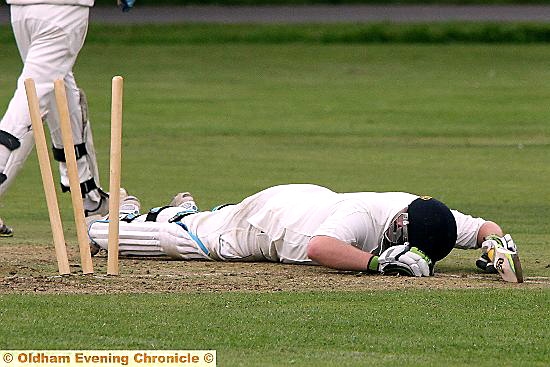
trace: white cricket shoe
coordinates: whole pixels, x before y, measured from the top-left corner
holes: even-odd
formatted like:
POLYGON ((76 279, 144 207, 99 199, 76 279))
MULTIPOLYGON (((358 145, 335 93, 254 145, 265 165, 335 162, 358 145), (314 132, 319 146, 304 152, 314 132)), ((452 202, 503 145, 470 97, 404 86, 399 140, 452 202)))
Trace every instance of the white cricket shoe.
MULTIPOLYGON (((98 190, 100 197, 100 202, 97 208, 93 210, 85 210, 85 217, 103 217, 109 214, 109 194, 99 189, 98 190)), ((122 202, 128 195, 127 189, 120 188, 120 201, 122 202)))
MULTIPOLYGON (((122 188, 121 187, 120 192, 119 219, 123 221, 131 221, 140 214, 140 209, 141 205, 139 200, 137 197, 128 195, 128 191, 122 188)), ((108 214, 103 216, 97 215, 86 217, 88 227, 94 222, 98 220, 107 220, 110 216, 108 214)), ((95 256, 102 250, 100 246, 91 240, 90 245, 90 250, 91 256, 95 256)))
POLYGON ((140 215, 141 204, 138 198, 135 196, 128 195, 124 199, 120 201, 119 212, 119 219, 125 221, 130 221, 140 215))
POLYGON ((183 211, 188 212, 198 212, 198 207, 195 202, 193 196, 188 192, 181 192, 174 196, 169 205, 173 207, 179 207, 183 208, 183 211))
POLYGON ((12 237, 13 235, 13 229, 10 227, 6 226, 1 218, 0 219, 0 237, 12 237))
POLYGON ((194 199, 190 192, 180 192, 174 196, 169 204, 171 206, 175 207, 179 206, 185 202, 190 201, 194 201, 194 199))
POLYGON ((85 217, 102 217, 108 214, 109 208, 109 197, 108 193, 105 192, 98 188, 98 192, 100 196, 100 201, 96 209, 90 210, 85 209, 84 211, 85 213, 85 217))
MULTIPOLYGON (((101 200, 98 208, 92 211, 85 210, 85 220, 88 227, 92 223, 98 220, 108 219, 109 209, 109 194, 104 192, 100 190, 101 200)), ((123 188, 120 188, 120 203, 123 203, 125 199, 129 196, 127 190, 123 188)))

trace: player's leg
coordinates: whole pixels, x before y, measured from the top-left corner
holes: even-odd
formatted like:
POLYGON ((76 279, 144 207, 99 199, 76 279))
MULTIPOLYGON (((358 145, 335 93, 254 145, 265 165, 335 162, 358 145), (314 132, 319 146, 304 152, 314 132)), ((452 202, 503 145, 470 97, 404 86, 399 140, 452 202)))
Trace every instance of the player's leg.
MULTIPOLYGON (((23 70, 17 81, 16 89, 0 122, 0 196, 4 194, 11 185, 32 150, 34 143, 24 84, 24 79, 32 77, 36 82, 40 79, 39 75, 44 74, 40 70, 44 66, 40 63, 29 62, 24 64, 23 70)), ((19 6, 11 6, 12 27, 15 38, 22 60, 26 62, 31 46, 31 40, 34 36, 31 25, 35 23, 26 21, 25 7, 19 6)), ((38 39, 33 47, 43 51, 44 45, 38 39)), ((43 95, 49 92, 43 88, 37 88, 37 94, 43 95)), ((34 59, 35 52, 30 51, 30 62, 34 59)), ((45 104, 41 103, 41 111, 45 110, 45 104)), ((53 84, 49 89, 53 89, 53 84)))
MULTIPOLYGON (((179 260, 210 260, 210 258, 202 252, 187 231, 176 223, 136 221, 130 222, 121 221, 119 225, 119 253, 123 256, 137 256, 141 257, 160 256, 167 256, 179 260)), ((108 245, 108 228, 109 224, 108 220, 99 220, 91 223, 88 232, 92 243, 107 251, 108 245)))
POLYGON ((31 152, 34 142, 23 81, 29 77, 34 80, 42 116, 48 115, 53 102, 53 82, 56 77, 70 73, 83 42, 87 27, 88 8, 82 7, 43 5, 11 6, 12 26, 19 50, 25 65, 17 83, 17 88, 0 123, 0 196, 8 189, 31 152))
POLYGON ((211 211, 200 212, 194 215, 184 216, 180 221, 190 236, 192 236, 201 248, 204 248, 210 258, 220 261, 245 262, 258 261, 278 261, 274 243, 268 235, 250 224, 248 220, 254 212, 257 204, 262 204, 261 202, 257 203, 249 198, 238 204, 219 205, 211 211))
MULTIPOLYGON (((42 29, 40 22, 27 19, 27 12, 30 6, 11 6, 12 27, 19 51, 24 64, 23 70, 17 81, 16 89, 5 113, 0 122, 0 196, 2 196, 11 185, 30 154, 34 145, 34 141, 24 85, 25 78, 33 78, 37 84, 37 95, 44 96, 51 92, 54 86, 45 84, 44 76, 52 72, 48 65, 41 62, 34 62, 48 53, 47 42, 43 42, 40 34, 35 34, 42 29), (31 48, 31 40, 33 40, 33 45, 31 48)), ((13 235, 13 230, 2 222, 0 226, 0 237, 8 237, 13 235)), ((46 106, 45 102, 41 100, 40 111, 45 112, 46 106)))
MULTIPOLYGON (((136 256, 140 257, 165 256, 180 260, 208 260, 209 258, 200 248, 192 235, 181 226, 171 221, 180 219, 183 214, 189 215, 198 212, 187 210, 187 206, 191 200, 187 199, 183 202, 187 204, 180 206, 166 206, 154 208, 144 214, 140 214, 140 201, 134 196, 127 196, 121 202, 119 212, 120 223, 119 228, 119 251, 122 256, 136 256)), ((91 221, 89 225, 89 234, 92 252, 96 253, 101 249, 108 250, 108 232, 109 222, 107 216, 99 220, 91 221)))
MULTIPOLYGON (((73 74, 70 71, 65 78, 67 99, 71 121, 78 171, 84 203, 85 212, 86 216, 95 215, 105 215, 108 211, 108 195, 100 188, 99 175, 97 165, 97 161, 93 141, 90 122, 88 118, 88 109, 86 97, 82 90, 77 87, 73 74)), ((67 169, 58 116, 56 109, 53 105, 51 111, 46 118, 48 123, 52 141, 53 156, 59 163, 59 167, 61 179, 61 187, 63 192, 69 191, 69 182, 67 169)))
MULTIPOLYGON (((166 256, 161 247, 159 241, 159 237, 161 230, 161 224, 152 222, 142 223, 137 222, 135 223, 120 222, 119 227, 119 253, 123 256, 149 257, 166 256)), ((108 234, 109 220, 100 220, 92 222, 88 230, 89 236, 92 244, 104 250, 108 250, 108 234)))
MULTIPOLYGON (((64 30, 70 33, 70 42, 67 51, 71 56, 70 68, 63 74, 66 88, 66 93, 73 134, 74 147, 77 159, 77 164, 82 193, 84 197, 84 207, 86 215, 105 215, 108 211, 108 196, 100 187, 98 168, 91 130, 91 124, 88 117, 88 106, 85 94, 78 88, 72 71, 72 67, 83 44, 86 36, 88 21, 87 8, 83 8, 87 14, 72 14, 72 11, 68 11, 78 22, 66 25, 64 30)), ((54 157, 59 163, 62 191, 69 191, 69 185, 66 164, 59 123, 59 115, 52 99, 50 113, 46 116, 52 140, 54 157)))

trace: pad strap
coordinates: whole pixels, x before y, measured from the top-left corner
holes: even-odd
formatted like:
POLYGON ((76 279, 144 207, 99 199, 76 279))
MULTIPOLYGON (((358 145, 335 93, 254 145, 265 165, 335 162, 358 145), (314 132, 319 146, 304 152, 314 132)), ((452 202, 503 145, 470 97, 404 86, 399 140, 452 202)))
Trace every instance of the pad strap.
MULTIPOLYGON (((60 162, 64 162, 66 161, 65 157, 64 148, 60 148, 52 147, 53 157, 56 161, 60 162)), ((77 144, 74 146, 76 159, 77 160, 88 154, 87 151, 85 143, 80 143, 82 144, 77 144)))
POLYGON ((148 222, 156 222, 157 220, 158 215, 165 209, 172 207, 168 205, 166 206, 153 208, 147 213, 145 221, 148 222))
POLYGON ((167 221, 170 223, 176 222, 175 223, 179 222, 185 217, 189 215, 195 214, 198 212, 194 210, 186 210, 188 211, 183 211, 179 212, 167 221))
POLYGON ((227 204, 223 204, 216 206, 210 210, 213 211, 211 212, 217 211, 228 206, 237 205, 233 203, 225 203, 227 204))
MULTIPOLYGON (((98 189, 98 187, 95 182, 94 178, 92 178, 87 181, 81 183, 80 185, 82 197, 85 197, 86 194, 93 190, 98 189)), ((62 192, 69 192, 71 188, 62 184, 61 184, 61 188, 62 192)))
POLYGON ((11 151, 15 150, 21 146, 19 139, 14 136, 6 131, 0 130, 0 144, 4 145, 6 147, 11 151))

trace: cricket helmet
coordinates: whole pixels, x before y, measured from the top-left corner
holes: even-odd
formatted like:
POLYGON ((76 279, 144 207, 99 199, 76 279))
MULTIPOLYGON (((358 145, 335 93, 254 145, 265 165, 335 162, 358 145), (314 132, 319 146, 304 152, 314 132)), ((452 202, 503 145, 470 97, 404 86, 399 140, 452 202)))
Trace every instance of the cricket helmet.
POLYGON ((446 257, 451 251, 455 245, 457 238, 457 228, 455 219, 449 208, 441 202, 431 197, 419 197, 409 204, 407 211, 408 215, 408 241, 411 246, 418 248, 426 254, 433 262, 438 261, 446 257))

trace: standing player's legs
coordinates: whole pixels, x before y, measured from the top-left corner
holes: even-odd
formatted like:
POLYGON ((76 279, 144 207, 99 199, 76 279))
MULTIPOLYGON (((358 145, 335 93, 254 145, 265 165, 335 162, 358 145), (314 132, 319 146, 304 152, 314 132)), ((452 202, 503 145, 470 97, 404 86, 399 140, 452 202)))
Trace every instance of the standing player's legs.
MULTIPOLYGON (((76 86, 71 71, 85 38, 88 24, 89 8, 76 6, 38 5, 15 6, 11 5, 12 25, 18 48, 24 63, 23 69, 17 83, 17 88, 0 123, 0 197, 8 189, 31 152, 34 143, 25 91, 23 83, 25 79, 32 78, 35 82, 42 117, 47 119, 53 136, 59 129, 58 118, 55 109, 55 99, 53 93, 53 81, 63 76, 69 84, 68 98, 71 111, 73 128, 80 137, 74 141, 79 143, 88 142, 89 126, 84 126, 79 91, 75 92, 76 86)), ((95 154, 88 154, 87 161, 79 166, 81 183, 89 181, 97 170, 89 164, 89 160, 95 161, 95 154)), ((90 195, 86 208, 90 210, 96 209, 102 202, 98 191, 90 195)), ((51 139, 57 141, 56 136, 51 139)))
MULTIPOLYGON (((23 70, 17 82, 17 87, 5 113, 0 123, 0 196, 4 194, 11 184, 32 150, 34 143, 25 91, 23 83, 26 78, 31 77, 37 80, 42 79, 45 73, 40 71, 42 64, 26 63, 27 57, 31 48, 31 41, 36 30, 31 30, 35 24, 37 28, 41 24, 26 19, 26 10, 31 7, 11 6, 12 26, 20 55, 24 63, 23 70)), ((34 46, 38 51, 30 53, 39 55, 45 52, 45 44, 40 37, 35 37, 34 46)), ((11 229, 4 230, 5 226, 2 222, 2 235, 11 235, 11 229)), ((49 92, 43 87, 39 89, 42 96, 49 92)), ((47 108, 43 101, 41 107, 42 112, 47 108)))

